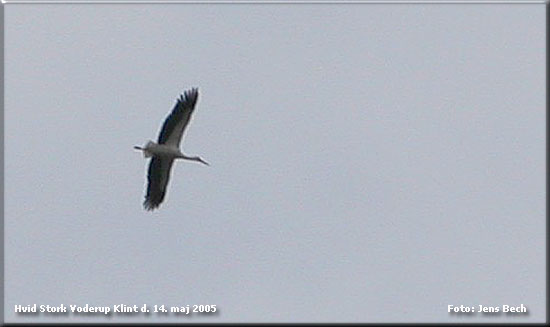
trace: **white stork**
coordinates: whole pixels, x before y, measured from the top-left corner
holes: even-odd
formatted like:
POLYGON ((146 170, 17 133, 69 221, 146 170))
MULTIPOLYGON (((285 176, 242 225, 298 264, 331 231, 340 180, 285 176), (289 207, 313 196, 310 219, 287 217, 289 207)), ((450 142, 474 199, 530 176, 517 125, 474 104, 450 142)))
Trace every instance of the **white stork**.
POLYGON ((143 205, 146 210, 153 210, 159 206, 164 199, 172 165, 175 159, 182 159, 196 161, 206 165, 210 165, 198 156, 186 156, 180 150, 180 144, 185 129, 189 122, 198 98, 198 89, 194 88, 184 92, 184 95, 180 95, 174 108, 164 122, 158 138, 158 144, 150 141, 143 147, 134 146, 135 149, 143 151, 144 158, 152 157, 148 171, 148 184, 147 191, 143 205))

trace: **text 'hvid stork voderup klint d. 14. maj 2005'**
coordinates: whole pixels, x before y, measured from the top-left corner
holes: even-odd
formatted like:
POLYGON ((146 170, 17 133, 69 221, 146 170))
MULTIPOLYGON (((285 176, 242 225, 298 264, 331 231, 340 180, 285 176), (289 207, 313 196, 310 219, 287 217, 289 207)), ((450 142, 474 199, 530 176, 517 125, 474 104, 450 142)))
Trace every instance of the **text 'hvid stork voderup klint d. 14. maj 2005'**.
POLYGON ((179 97, 173 109, 164 122, 159 135, 157 143, 150 141, 143 147, 134 146, 135 149, 143 151, 144 158, 151 158, 148 171, 148 186, 143 205, 146 210, 153 210, 159 207, 165 197, 167 185, 169 180, 171 167, 175 159, 182 159, 194 161, 207 165, 209 164, 198 156, 187 156, 180 151, 180 145, 183 134, 194 110, 198 97, 198 88, 192 88, 179 97))

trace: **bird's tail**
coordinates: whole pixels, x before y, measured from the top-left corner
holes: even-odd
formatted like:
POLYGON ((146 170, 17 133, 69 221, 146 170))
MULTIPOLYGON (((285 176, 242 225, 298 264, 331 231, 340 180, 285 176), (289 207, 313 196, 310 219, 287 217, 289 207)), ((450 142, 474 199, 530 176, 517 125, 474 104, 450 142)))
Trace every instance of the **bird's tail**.
POLYGON ((134 146, 134 149, 139 150, 140 150, 143 152, 144 158, 147 158, 152 157, 152 151, 151 153, 148 149, 155 143, 151 141, 149 141, 143 148, 139 146, 134 146))
POLYGON ((148 158, 153 156, 152 152, 148 151, 154 144, 154 142, 150 141, 148 141, 143 150, 143 152, 144 158, 148 158))

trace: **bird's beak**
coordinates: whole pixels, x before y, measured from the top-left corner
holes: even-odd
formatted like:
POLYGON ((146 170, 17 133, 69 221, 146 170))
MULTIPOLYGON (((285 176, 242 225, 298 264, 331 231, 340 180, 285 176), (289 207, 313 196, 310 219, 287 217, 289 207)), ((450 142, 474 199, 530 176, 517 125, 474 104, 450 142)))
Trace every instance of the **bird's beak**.
POLYGON ((210 166, 209 163, 208 163, 201 158, 199 158, 199 161, 204 164, 208 166, 210 166))

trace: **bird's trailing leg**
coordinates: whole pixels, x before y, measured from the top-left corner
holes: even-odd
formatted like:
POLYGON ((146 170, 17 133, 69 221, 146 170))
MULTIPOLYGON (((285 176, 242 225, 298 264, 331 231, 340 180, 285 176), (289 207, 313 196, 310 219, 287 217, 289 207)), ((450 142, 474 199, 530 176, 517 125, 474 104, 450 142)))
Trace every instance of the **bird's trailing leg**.
POLYGON ((148 158, 152 156, 152 153, 149 151, 148 150, 149 143, 143 148, 139 146, 134 146, 134 150, 135 149, 139 150, 143 152, 144 158, 148 158))

